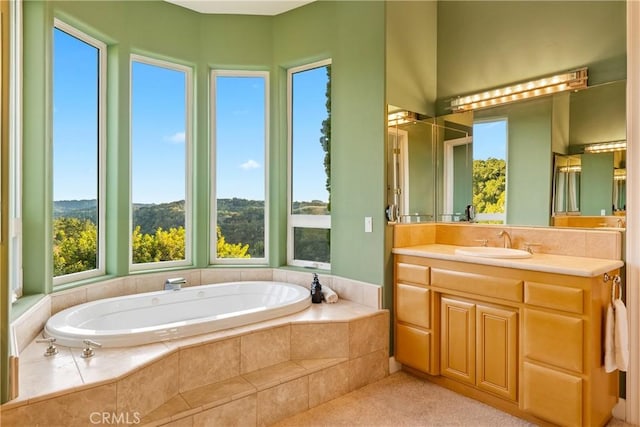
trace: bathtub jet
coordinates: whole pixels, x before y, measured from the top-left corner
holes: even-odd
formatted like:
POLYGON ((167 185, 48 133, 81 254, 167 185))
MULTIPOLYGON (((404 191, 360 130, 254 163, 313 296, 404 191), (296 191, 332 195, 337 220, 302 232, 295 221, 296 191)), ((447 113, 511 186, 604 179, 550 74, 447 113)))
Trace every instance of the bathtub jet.
POLYGON ((72 347, 82 347, 82 341, 88 339, 99 343, 104 347, 125 347, 165 341, 228 329, 292 314, 305 309, 311 305, 308 288, 289 283, 268 281, 248 281, 205 285, 183 288, 178 292, 160 291, 98 300, 70 307, 52 316, 46 323, 44 332, 47 337, 54 337, 58 345, 72 347))

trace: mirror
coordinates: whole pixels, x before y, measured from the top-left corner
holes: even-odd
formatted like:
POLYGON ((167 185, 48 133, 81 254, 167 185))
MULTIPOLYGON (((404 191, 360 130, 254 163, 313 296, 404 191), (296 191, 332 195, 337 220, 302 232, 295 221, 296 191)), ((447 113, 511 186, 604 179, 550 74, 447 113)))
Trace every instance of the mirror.
POLYGON ((397 138, 389 138, 389 159, 393 159, 388 170, 389 204, 399 206, 399 220, 407 218, 411 221, 468 221, 468 205, 475 207, 475 222, 549 226, 554 224, 554 218, 560 216, 604 216, 624 215, 626 199, 625 172, 625 151, 598 153, 585 151, 586 147, 599 143, 626 140, 625 107, 626 81, 618 81, 590 87, 577 92, 566 92, 491 108, 433 118, 414 117, 410 124, 389 126, 389 132, 396 132, 397 138), (490 183, 485 182, 485 192, 499 196, 489 202, 478 195, 480 186, 474 183, 474 162, 476 169, 491 162, 504 170, 504 176, 493 176, 490 183), (500 123, 505 123, 506 151, 493 154, 480 146, 501 146, 494 133, 487 144, 483 143, 482 124, 500 128, 500 123), (409 177, 406 189, 399 174, 394 175, 398 160, 391 146, 403 138, 402 131, 416 135, 415 139, 408 136, 409 146, 401 175, 409 177), (422 154, 412 154, 420 143, 422 154), (505 211, 500 212, 498 206, 501 202, 505 211), (414 129, 423 129, 421 137, 414 129), (566 169, 579 166, 581 171, 566 169), (500 200, 501 183, 504 189, 500 200))
POLYGON ((405 223, 414 222, 432 222, 437 220, 438 192, 434 183, 439 181, 437 164, 438 164, 437 154, 438 140, 443 137, 452 138, 463 138, 468 136, 468 132, 454 127, 448 127, 443 124, 439 124, 432 118, 409 112, 393 105, 388 105, 388 112, 389 117, 387 147, 387 217, 388 221, 405 223))

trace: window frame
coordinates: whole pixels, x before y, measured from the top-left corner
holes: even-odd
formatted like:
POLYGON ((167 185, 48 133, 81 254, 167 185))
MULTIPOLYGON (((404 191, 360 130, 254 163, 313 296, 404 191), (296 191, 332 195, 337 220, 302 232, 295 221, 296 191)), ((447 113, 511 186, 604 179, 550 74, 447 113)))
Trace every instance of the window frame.
MULTIPOLYGON (((54 23, 52 29, 52 59, 55 54, 53 46, 53 30, 58 29, 97 49, 98 53, 98 148, 98 171, 97 175, 98 181, 97 199, 96 203, 97 211, 97 269, 90 270, 53 277, 54 291, 57 286, 81 280, 105 275, 106 267, 106 169, 106 156, 107 126, 106 114, 107 108, 107 44, 89 35, 58 18, 54 18, 54 23)), ((52 83, 52 93, 54 88, 52 83)), ((51 121, 53 127, 53 117, 51 121)))
POLYGON ((129 158, 129 207, 128 248, 129 256, 128 260, 130 272, 154 270, 193 265, 193 142, 193 113, 194 87, 193 80, 194 68, 185 65, 131 52, 129 56, 129 158), (185 209, 185 258, 181 260, 163 261, 144 263, 133 263, 133 154, 133 141, 132 137, 133 121, 132 110, 133 102, 133 66, 134 62, 161 67, 185 73, 185 116, 184 120, 185 128, 185 209))
POLYGON ((253 264, 268 265, 269 261, 269 164, 270 107, 269 72, 264 71, 219 69, 211 69, 210 74, 210 97, 209 101, 210 107, 210 182, 211 186, 210 193, 210 214, 209 219, 210 227, 209 236, 210 253, 209 264, 233 264, 237 265, 244 264, 249 265, 253 264), (218 76, 223 77, 262 77, 264 81, 264 121, 265 125, 264 134, 264 192, 265 196, 264 207, 264 258, 217 258, 217 236, 215 231, 217 226, 217 204, 216 167, 217 151, 216 114, 217 110, 216 97, 216 80, 218 76))
POLYGON ((9 92, 9 168, 8 172, 9 194, 9 207, 8 212, 9 218, 8 247, 8 279, 10 284, 9 288, 11 303, 23 296, 22 240, 22 166, 21 162, 23 149, 22 144, 22 107, 23 103, 22 94, 22 84, 23 56, 22 39, 23 30, 22 1, 16 1, 9 4, 9 92))
POLYGON ((287 70, 287 91, 286 95, 287 103, 287 252, 287 265, 294 266, 312 268, 323 270, 331 270, 331 263, 305 260, 295 259, 294 236, 296 228, 328 229, 330 233, 331 227, 331 214, 327 215, 301 215, 292 213, 293 195, 292 196, 293 182, 293 98, 293 75, 297 73, 332 65, 332 58, 322 60, 311 63, 289 68, 287 70))

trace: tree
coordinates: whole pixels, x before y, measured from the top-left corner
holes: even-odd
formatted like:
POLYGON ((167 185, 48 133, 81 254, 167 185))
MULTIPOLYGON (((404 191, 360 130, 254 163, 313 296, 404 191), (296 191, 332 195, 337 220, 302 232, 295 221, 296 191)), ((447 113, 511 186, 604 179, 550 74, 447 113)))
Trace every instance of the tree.
POLYGON ((330 212, 331 200, 331 155, 330 157, 331 149, 331 65, 327 65, 326 69, 327 75, 327 81, 325 94, 326 98, 325 106, 327 111, 327 118, 322 121, 320 143, 325 153, 324 158, 324 165, 326 176, 326 180, 325 187, 329 194, 329 199, 327 208, 330 212))
POLYGON ((136 226, 132 236, 132 241, 133 263, 139 263, 158 262, 162 261, 183 260, 185 257, 185 231, 184 227, 171 228, 163 231, 162 227, 157 228, 154 234, 141 233, 141 226, 136 226))
POLYGON ((53 262, 54 276, 58 276, 95 269, 97 264, 97 228, 94 222, 88 219, 84 220, 76 218, 58 218, 53 221, 53 262))
POLYGON ((489 158, 485 160, 473 160, 473 203, 478 213, 504 213, 505 209, 506 163, 504 159, 489 158))
POLYGON ((217 243, 217 258, 251 258, 250 254, 247 253, 249 248, 248 244, 244 245, 241 243, 233 244, 225 242, 225 238, 222 234, 219 226, 216 227, 217 243))

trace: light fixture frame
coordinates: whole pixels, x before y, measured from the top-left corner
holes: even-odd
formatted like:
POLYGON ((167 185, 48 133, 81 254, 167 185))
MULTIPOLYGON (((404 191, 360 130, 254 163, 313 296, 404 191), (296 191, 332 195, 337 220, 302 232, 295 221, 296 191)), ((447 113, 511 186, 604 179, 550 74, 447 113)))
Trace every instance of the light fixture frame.
POLYGON ((584 153, 603 153, 608 152, 621 151, 626 150, 627 146, 626 140, 620 140, 616 141, 611 141, 591 144, 584 146, 584 153))
POLYGON ((418 120, 418 115, 414 112, 406 110, 399 110, 401 111, 396 111, 388 114, 388 127, 396 126, 412 122, 418 120))
POLYGON ((505 104, 571 90, 574 91, 587 88, 588 72, 587 67, 581 68, 525 82, 518 83, 494 89, 454 98, 450 100, 450 110, 455 113, 492 107, 505 104))

